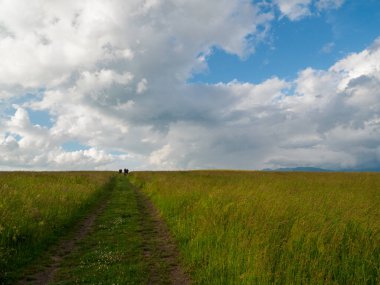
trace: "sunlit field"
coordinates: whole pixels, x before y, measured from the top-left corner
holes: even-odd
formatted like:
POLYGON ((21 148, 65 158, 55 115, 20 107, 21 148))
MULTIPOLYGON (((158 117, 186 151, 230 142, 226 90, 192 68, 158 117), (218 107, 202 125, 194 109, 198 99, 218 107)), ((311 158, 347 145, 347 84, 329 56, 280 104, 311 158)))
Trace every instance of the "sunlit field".
POLYGON ((7 282, 19 274, 20 268, 31 261, 53 242, 92 205, 101 198, 106 189, 106 185, 113 173, 108 172, 70 172, 52 173, 14 172, 10 173, 4 172, 0 174, 0 283, 7 282))
POLYGON ((134 172, 131 179, 135 184, 141 186, 161 212, 178 244, 184 263, 191 272, 195 284, 380 284, 380 174, 372 173, 294 173, 197 171, 195 172, 134 172))

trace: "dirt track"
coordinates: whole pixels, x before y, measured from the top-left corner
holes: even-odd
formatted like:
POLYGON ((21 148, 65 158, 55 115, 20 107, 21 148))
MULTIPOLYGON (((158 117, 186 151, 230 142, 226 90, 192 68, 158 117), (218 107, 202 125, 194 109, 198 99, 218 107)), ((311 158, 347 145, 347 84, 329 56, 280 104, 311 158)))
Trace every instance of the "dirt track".
POLYGON ((65 238, 59 241, 57 245, 52 248, 49 252, 49 257, 50 263, 46 267, 35 273, 27 276, 17 283, 21 285, 28 284, 36 284, 34 285, 50 284, 54 278, 56 273, 59 269, 60 265, 64 258, 78 246, 78 242, 80 241, 89 234, 93 226, 95 220, 100 213, 104 210, 108 203, 103 202, 91 213, 87 216, 76 226, 74 234, 70 234, 70 238, 65 237, 65 238))
POLYGON ((134 186, 131 185, 132 189, 134 190, 141 215, 141 222, 143 225, 142 229, 146 229, 142 233, 144 237, 145 246, 144 249, 144 254, 148 260, 152 260, 152 255, 156 255, 156 262, 150 265, 150 279, 148 284, 161 284, 162 280, 157 279, 159 275, 158 272, 160 269, 159 263, 165 263, 169 272, 170 280, 164 284, 183 285, 190 284, 191 282, 189 277, 180 265, 179 260, 179 253, 172 237, 171 236, 167 226, 160 216, 158 211, 154 206, 147 196, 134 186))
MULTIPOLYGON (((186 285, 191 283, 190 279, 180 265, 179 260, 179 254, 174 242, 165 223, 161 218, 157 210, 153 205, 149 198, 137 188, 129 183, 130 188, 134 194, 139 212, 139 218, 141 226, 141 234, 143 241, 143 255, 149 269, 149 273, 148 284, 161 284, 186 285)), ((48 262, 44 262, 45 265, 38 267, 30 268, 29 272, 34 272, 28 274, 16 284, 29 284, 35 285, 50 284, 54 284, 54 280, 65 258, 79 247, 78 243, 90 235, 97 218, 106 208, 108 204, 106 199, 95 210, 79 222, 75 228, 65 237, 64 237, 44 255, 48 262)))

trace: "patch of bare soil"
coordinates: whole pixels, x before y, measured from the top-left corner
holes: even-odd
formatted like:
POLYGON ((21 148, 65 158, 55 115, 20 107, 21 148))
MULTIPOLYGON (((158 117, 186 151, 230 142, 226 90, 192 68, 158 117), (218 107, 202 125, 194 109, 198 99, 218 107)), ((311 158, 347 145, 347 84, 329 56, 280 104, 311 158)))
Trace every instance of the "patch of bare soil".
POLYGON ((83 219, 75 228, 74 233, 69 234, 70 238, 65 237, 65 238, 58 242, 58 244, 51 249, 48 254, 49 264, 35 273, 28 275, 18 282, 19 285, 29 284, 34 285, 50 284, 53 280, 57 271, 58 271, 63 260, 69 253, 76 249, 78 243, 87 236, 90 232, 93 226, 95 220, 99 215, 105 208, 108 203, 104 202, 97 207, 95 211, 94 211, 83 219))
POLYGON ((158 211, 147 196, 139 189, 133 185, 131 186, 135 193, 139 210, 141 214, 142 233, 144 240, 144 255, 149 264, 150 274, 148 284, 163 284, 184 285, 191 284, 191 279, 186 273, 180 265, 180 258, 179 252, 166 224, 163 220, 158 211), (169 280, 164 276, 163 271, 167 271, 167 275, 169 275, 169 280))

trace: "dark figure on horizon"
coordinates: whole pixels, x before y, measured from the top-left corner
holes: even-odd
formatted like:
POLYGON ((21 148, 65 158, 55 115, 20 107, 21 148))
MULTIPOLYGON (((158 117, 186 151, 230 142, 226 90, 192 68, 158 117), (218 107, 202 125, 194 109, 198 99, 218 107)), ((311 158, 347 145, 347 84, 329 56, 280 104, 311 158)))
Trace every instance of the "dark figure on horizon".
POLYGON ((122 172, 122 169, 119 169, 119 174, 123 173, 122 172))
POLYGON ((124 175, 128 175, 129 171, 128 169, 124 169, 124 175))

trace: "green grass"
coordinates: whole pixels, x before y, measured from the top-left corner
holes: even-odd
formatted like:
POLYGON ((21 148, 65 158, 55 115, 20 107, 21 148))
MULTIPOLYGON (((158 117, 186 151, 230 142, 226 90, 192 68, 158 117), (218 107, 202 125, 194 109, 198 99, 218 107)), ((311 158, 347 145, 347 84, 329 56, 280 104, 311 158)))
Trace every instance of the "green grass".
POLYGON ((0 177, 0 284, 9 284, 19 277, 24 267, 40 255, 75 223, 81 215, 85 214, 90 208, 100 200, 109 188, 111 184, 106 185, 110 180, 112 172, 64 172, 59 173, 15 172, 1 172, 0 177))
MULTIPOLYGON (((282 173, 219 171, 196 171, 192 172, 133 172, 129 179, 141 187, 158 208, 177 242, 187 271, 191 272, 194 284, 380 284, 380 175, 368 173, 282 173)), ((161 244, 148 213, 143 197, 130 186, 127 178, 121 175, 111 181, 112 173, 86 172, 69 173, 0 173, 0 283, 10 284, 18 277, 24 268, 44 252, 51 245, 57 242, 59 236, 65 235, 80 218, 103 201, 108 201, 108 205, 95 222, 93 230, 65 260, 59 270, 55 284, 146 284, 153 280, 159 284, 168 284, 170 267, 164 260, 165 253, 159 248, 161 244)))
POLYGON ((123 177, 118 177, 115 188, 112 192, 106 208, 102 214, 96 220, 93 231, 79 244, 79 248, 70 254, 65 260, 58 274, 54 284, 146 284, 148 273, 147 265, 144 260, 142 248, 143 243, 140 232, 139 213, 133 191, 128 186, 128 181, 123 177))
POLYGON ((195 284, 380 284, 380 175, 368 173, 281 173, 218 171, 198 171, 196 172, 134 172, 131 179, 144 190, 159 209, 178 243, 184 262, 191 272, 195 284))
POLYGON ((145 207, 141 201, 141 197, 131 188, 127 178, 120 176, 117 180, 116 187, 112 192, 107 206, 102 214, 97 218, 93 231, 80 243, 78 248, 67 257, 61 267, 53 284, 152 284, 148 282, 154 280, 153 284, 169 284, 169 272, 166 265, 163 261, 154 239, 155 235, 149 216, 144 211, 145 207), (152 268, 160 269, 152 272, 152 268), (149 256, 143 254, 149 251, 149 256))

